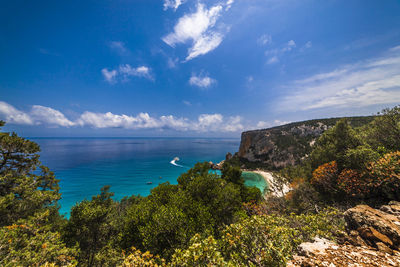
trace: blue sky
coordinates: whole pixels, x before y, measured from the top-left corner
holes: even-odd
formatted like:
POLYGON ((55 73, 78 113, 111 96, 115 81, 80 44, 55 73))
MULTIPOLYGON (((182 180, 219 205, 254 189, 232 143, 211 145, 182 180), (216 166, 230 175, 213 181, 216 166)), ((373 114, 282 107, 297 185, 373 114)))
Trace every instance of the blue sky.
POLYGON ((202 136, 239 137, 243 130, 269 127, 287 122, 326 117, 361 115, 369 115, 400 103, 400 0, 353 0, 349 1, 329 0, 227 0, 221 1, 209 0, 73 1, 15 1, 4 2, 0 11, 0 118, 9 122, 4 130, 14 130, 25 136, 202 136))

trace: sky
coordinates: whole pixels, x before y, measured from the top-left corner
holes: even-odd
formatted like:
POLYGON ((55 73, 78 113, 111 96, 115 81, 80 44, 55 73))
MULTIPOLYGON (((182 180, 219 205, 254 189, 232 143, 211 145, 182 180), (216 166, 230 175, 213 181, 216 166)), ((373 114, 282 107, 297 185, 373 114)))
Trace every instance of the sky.
POLYGON ((0 10, 0 118, 8 123, 3 130, 16 132, 25 137, 78 137, 82 136, 107 137, 148 136, 185 137, 240 137, 241 131, 270 127, 291 122, 311 119, 375 114, 386 107, 392 107, 400 103, 400 0, 222 0, 165 0, 27 1, 3 1, 0 10))

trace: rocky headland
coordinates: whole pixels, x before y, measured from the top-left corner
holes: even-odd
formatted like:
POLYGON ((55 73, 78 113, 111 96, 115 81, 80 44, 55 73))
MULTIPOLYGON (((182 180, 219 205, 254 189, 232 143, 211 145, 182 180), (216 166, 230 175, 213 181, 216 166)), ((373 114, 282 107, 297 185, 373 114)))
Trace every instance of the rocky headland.
MULTIPOLYGON (((306 156, 311 152, 314 142, 328 129, 334 126, 341 118, 326 119, 312 120, 292 123, 267 129, 247 131, 242 133, 240 146, 237 155, 242 164, 249 168, 260 165, 265 169, 273 170, 283 168, 287 166, 298 164, 302 158, 306 156)), ((365 117, 353 117, 347 118, 350 124, 354 127, 362 126, 373 120, 374 116, 369 116, 365 117)))

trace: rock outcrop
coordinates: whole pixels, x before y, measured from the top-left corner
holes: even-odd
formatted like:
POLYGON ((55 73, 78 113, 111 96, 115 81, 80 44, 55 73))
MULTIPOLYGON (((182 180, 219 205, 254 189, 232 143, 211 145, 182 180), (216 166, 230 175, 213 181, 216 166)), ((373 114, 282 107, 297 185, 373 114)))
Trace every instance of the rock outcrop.
POLYGON ((382 211, 387 210, 393 211, 400 207, 400 202, 390 202, 389 205, 382 206, 380 210, 374 209, 366 205, 359 205, 346 211, 344 214, 347 225, 349 231, 357 231, 359 234, 368 245, 378 248, 378 243, 382 243, 392 249, 400 250, 400 216, 382 211))
MULTIPOLYGON (((327 119, 313 120, 293 123, 281 126, 266 129, 243 132, 241 136, 241 141, 238 156, 242 162, 255 163, 271 169, 277 169, 296 164, 310 152, 315 141, 324 131, 335 125, 340 118, 327 119)), ((353 117, 347 119, 354 126, 364 125, 372 120, 373 116, 368 117, 353 117)))
POLYGON ((291 267, 298 266, 325 266, 329 267, 342 266, 378 266, 382 267, 387 266, 400 266, 400 252, 397 251, 390 253, 363 246, 356 246, 349 244, 338 245, 328 240, 316 238, 313 243, 303 243, 301 246, 301 250, 298 255, 294 256, 292 260, 286 265, 291 267))
POLYGON ((299 247, 298 252, 288 264, 288 266, 400 266, 400 202, 391 201, 388 205, 383 206, 378 210, 365 205, 359 205, 348 210, 344 214, 347 225, 347 233, 344 233, 338 240, 338 244, 325 239, 315 238, 314 242, 310 242, 302 243, 299 247))

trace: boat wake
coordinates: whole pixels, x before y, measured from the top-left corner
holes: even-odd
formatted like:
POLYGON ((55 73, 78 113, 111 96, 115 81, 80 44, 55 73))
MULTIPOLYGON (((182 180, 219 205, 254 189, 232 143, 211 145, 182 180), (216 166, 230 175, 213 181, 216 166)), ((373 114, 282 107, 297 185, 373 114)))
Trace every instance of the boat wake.
POLYGON ((170 165, 171 164, 178 167, 183 167, 181 168, 185 167, 181 165, 176 163, 176 162, 180 160, 179 157, 175 157, 174 159, 170 161, 170 165))

